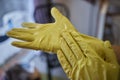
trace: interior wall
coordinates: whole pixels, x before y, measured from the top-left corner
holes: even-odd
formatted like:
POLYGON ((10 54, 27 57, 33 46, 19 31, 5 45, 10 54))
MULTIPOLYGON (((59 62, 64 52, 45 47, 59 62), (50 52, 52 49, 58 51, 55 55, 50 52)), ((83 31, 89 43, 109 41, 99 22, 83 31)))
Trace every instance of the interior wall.
POLYGON ((91 5, 84 1, 78 0, 74 0, 76 1, 71 0, 70 4, 67 4, 68 8, 69 6, 70 11, 71 17, 70 16, 71 21, 75 27, 76 27, 78 31, 82 33, 89 34, 89 25, 90 13, 91 5))

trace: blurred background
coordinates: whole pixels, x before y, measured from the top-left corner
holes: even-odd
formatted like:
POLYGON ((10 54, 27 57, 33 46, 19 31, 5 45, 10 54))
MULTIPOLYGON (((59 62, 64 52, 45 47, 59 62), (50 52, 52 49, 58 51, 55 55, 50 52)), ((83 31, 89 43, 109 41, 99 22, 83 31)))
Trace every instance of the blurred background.
POLYGON ((63 15, 65 15, 73 24, 78 30, 80 32, 88 35, 93 36, 102 40, 110 40, 113 46, 114 45, 120 45, 120 36, 119 38, 120 32, 120 1, 118 0, 0 0, 0 80, 68 80, 55 54, 48 54, 44 52, 25 49, 17 48, 11 45, 10 43, 15 40, 6 36, 6 32, 13 28, 17 27, 17 28, 21 27, 21 23, 24 22, 48 23, 49 23, 54 21, 52 17, 51 16, 50 11, 52 7, 57 7, 63 15))

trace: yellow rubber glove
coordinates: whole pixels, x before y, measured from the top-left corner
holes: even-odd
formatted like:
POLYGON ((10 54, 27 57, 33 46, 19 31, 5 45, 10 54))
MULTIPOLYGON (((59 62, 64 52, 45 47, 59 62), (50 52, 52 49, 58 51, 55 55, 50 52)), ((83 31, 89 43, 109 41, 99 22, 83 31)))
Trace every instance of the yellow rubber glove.
POLYGON ((84 35, 79 33, 75 31, 69 31, 71 32, 66 31, 62 33, 61 44, 61 48, 57 53, 58 58, 62 66, 68 77, 72 80, 118 80, 119 70, 119 66, 116 59, 115 54, 112 48, 111 49, 111 45, 108 40, 104 42, 95 38, 84 35))
MULTIPOLYGON (((8 36, 19 39, 24 41, 26 42, 17 41, 19 42, 13 42, 12 44, 15 46, 19 47, 32 49, 37 50, 49 51, 54 52, 56 53, 58 49, 62 48, 58 52, 58 57, 65 71, 72 80, 79 80, 80 78, 84 80, 105 80, 107 77, 107 80, 116 80, 115 77, 116 79, 118 68, 118 66, 115 55, 112 53, 114 53, 110 46, 109 42, 104 42, 95 38, 90 37, 82 34, 76 33, 70 33, 74 35, 75 36, 71 36, 77 41, 72 41, 72 43, 71 42, 72 38, 69 36, 64 37, 65 41, 66 40, 70 38, 70 41, 69 46, 71 49, 69 49, 67 44, 65 43, 64 45, 64 40, 62 40, 62 46, 60 37, 62 32, 65 30, 67 30, 76 31, 73 26, 69 21, 67 18, 60 14, 60 13, 57 9, 53 8, 52 9, 51 11, 54 18, 55 18, 55 22, 54 23, 44 24, 27 23, 23 23, 23 27, 26 27, 21 29, 17 28, 17 29, 15 28, 8 32, 8 36), (75 55, 73 57, 73 53, 74 51, 75 55), (74 44, 75 42, 77 43, 76 45, 74 44), (62 54, 65 53, 66 55, 62 54), (93 75, 97 74, 96 75, 96 76, 93 75), (59 46, 61 45, 62 47, 59 46), (94 72, 93 70, 94 67, 94 72), (113 75, 115 76, 110 76, 113 75), (67 47, 68 49, 66 49, 67 47), (72 51, 70 50, 72 49, 72 51), (76 54, 76 58, 75 56, 76 54), (81 47, 78 47, 79 46, 81 47), (86 54, 87 53, 89 54, 86 54)), ((67 41, 68 43, 69 41, 69 40, 67 41)))
POLYGON ((25 41, 24 42, 18 41, 16 43, 16 41, 12 43, 12 45, 23 48, 27 48, 36 50, 40 50, 54 52, 56 53, 57 51, 60 47, 59 44, 60 46, 60 35, 62 32, 62 31, 66 29, 67 30, 75 30, 75 28, 73 26, 66 17, 63 16, 56 8, 52 8, 51 13, 55 20, 55 22, 53 23, 44 24, 28 23, 24 23, 21 25, 25 28, 15 28, 8 32, 7 35, 14 38, 21 40, 25 41))

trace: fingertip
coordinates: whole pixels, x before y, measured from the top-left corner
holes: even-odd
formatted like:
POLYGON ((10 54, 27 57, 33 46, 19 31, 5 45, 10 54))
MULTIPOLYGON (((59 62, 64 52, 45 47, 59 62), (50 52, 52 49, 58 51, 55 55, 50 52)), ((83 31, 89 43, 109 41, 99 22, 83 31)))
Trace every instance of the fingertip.
POLYGON ((9 31, 5 34, 8 36, 10 36, 10 31, 9 31))
POLYGON ((61 16, 61 14, 59 10, 55 7, 54 6, 51 10, 51 14, 55 20, 56 21, 60 20, 61 16))
POLYGON ((55 7, 54 6, 51 10, 52 15, 53 14, 57 12, 58 12, 57 8, 55 7))
POLYGON ((76 34, 78 33, 72 30, 68 31, 72 34, 76 34))
POLYGON ((15 33, 12 31, 12 30, 10 31, 9 31, 5 34, 10 37, 15 33))
POLYGON ((57 54, 60 54, 62 52, 59 50, 58 49, 57 54))
POLYGON ((14 41, 11 43, 13 46, 20 47, 21 43, 20 41, 14 41))
POLYGON ((36 28, 38 24, 36 23, 31 23, 25 22, 21 24, 23 26, 21 27, 32 28, 36 28))
POLYGON ((79 33, 76 31, 70 31, 70 34, 74 37, 80 37, 79 33))
POLYGON ((19 43, 20 42, 16 41, 14 41, 10 44, 15 45, 19 43))
POLYGON ((24 22, 20 25, 22 25, 22 27, 25 27, 29 24, 25 22, 24 22))
POLYGON ((13 46, 18 47, 17 44, 17 42, 15 41, 10 44, 13 46))
POLYGON ((58 50, 57 53, 58 59, 62 60, 64 56, 63 57, 63 52, 60 50, 58 50))
POLYGON ((105 47, 110 48, 112 49, 112 45, 111 45, 110 41, 105 41, 104 43, 105 47))

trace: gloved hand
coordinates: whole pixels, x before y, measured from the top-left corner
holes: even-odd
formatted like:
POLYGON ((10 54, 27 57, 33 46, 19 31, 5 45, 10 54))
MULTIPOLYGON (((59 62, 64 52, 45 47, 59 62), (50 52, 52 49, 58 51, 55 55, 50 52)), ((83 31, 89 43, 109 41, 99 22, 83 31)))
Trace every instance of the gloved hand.
POLYGON ((115 54, 112 48, 111 49, 111 45, 108 40, 104 42, 95 38, 84 35, 79 33, 75 31, 65 31, 62 33, 61 42, 61 47, 59 51, 58 49, 57 55, 60 62, 62 66, 68 77, 72 80, 118 80, 119 70, 119 66, 116 59, 115 54))
POLYGON ((28 23, 24 23, 21 25, 25 28, 15 28, 8 32, 7 35, 14 38, 21 40, 25 41, 24 42, 18 41, 16 43, 16 41, 11 44, 18 47, 33 49, 36 50, 40 50, 54 52, 55 54, 60 47, 59 44, 60 46, 60 35, 62 32, 62 31, 66 29, 67 30, 75 30, 75 28, 73 26, 66 17, 63 16, 56 8, 52 8, 51 13, 55 20, 55 22, 53 23, 44 24, 28 23))

